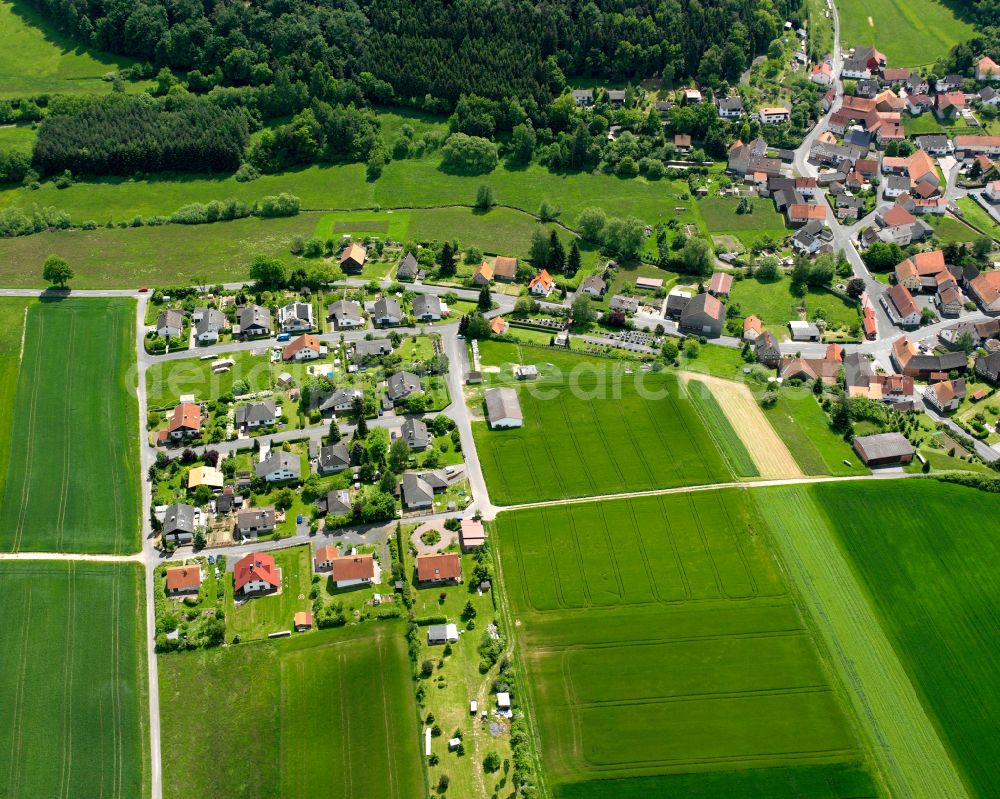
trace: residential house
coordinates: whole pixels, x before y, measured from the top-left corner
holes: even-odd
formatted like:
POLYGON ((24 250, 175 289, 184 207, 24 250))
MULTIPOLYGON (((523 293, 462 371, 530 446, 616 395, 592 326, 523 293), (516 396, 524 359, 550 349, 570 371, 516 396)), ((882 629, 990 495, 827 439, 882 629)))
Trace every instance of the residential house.
POLYGON ((502 316, 492 317, 490 321, 490 329, 495 336, 502 336, 507 333, 509 326, 506 320, 504 320, 502 316))
POLYGON ((600 275, 591 275, 581 282, 577 292, 586 294, 596 299, 600 299, 607 290, 607 283, 600 275))
POLYGON ((983 197, 992 203, 1000 203, 1000 180, 993 180, 987 184, 983 192, 983 197))
POLYGON ((401 437, 407 444, 411 451, 417 451, 426 449, 430 444, 431 438, 427 426, 422 420, 416 419, 406 419, 403 424, 401 430, 401 437))
POLYGON ((816 178, 810 177, 796 177, 794 180, 794 188, 802 197, 809 198, 814 197, 818 191, 818 183, 816 178))
POLYGON ((218 342, 221 333, 227 325, 227 318, 223 313, 214 308, 196 308, 192 316, 195 328, 195 338, 199 344, 204 345, 218 342))
POLYGON ((176 441, 201 435, 201 408, 197 403, 183 402, 174 407, 168 423, 167 432, 170 438, 176 441))
POLYGON ((682 90, 683 100, 685 105, 700 104, 703 100, 703 95, 697 88, 689 87, 682 90))
POLYGON ((957 410, 966 395, 966 381, 962 378, 942 381, 929 386, 924 390, 924 398, 940 413, 945 413, 957 410))
POLYGON ((775 107, 761 107, 758 112, 759 117, 761 124, 778 124, 790 121, 790 110, 780 106, 775 107))
POLYGON ((911 116, 918 116, 924 112, 932 110, 934 106, 934 98, 925 93, 915 94, 907 94, 906 101, 906 106, 911 116))
POLYGON ((960 115, 961 111, 966 107, 966 102, 964 94, 958 91, 939 94, 935 98, 935 114, 942 120, 950 120, 960 115))
POLYGON ((907 79, 903 82, 903 86, 908 95, 925 95, 929 94, 930 88, 927 80, 922 77, 915 71, 911 71, 907 79))
POLYGON ((692 146, 692 140, 690 134, 676 134, 673 139, 673 145, 678 151, 685 154, 689 152, 692 146))
POLYGON ((484 395, 487 419, 492 429, 521 427, 523 423, 523 416, 520 406, 516 389, 503 387, 487 389, 484 395))
POLYGON ((364 339, 354 343, 352 358, 357 365, 362 365, 368 362, 391 354, 392 350, 392 344, 390 340, 386 339, 364 339))
POLYGON ((246 305, 237 308, 237 317, 240 335, 244 338, 257 338, 271 335, 271 315, 269 310, 257 305, 246 305))
POLYGON ((799 357, 782 360, 779 365, 779 375, 784 381, 797 380, 813 382, 818 378, 826 385, 836 385, 839 380, 839 374, 843 363, 838 359, 830 357, 820 359, 799 357))
POLYGON ((778 341, 771 331, 765 330, 757 335, 754 344, 755 355, 757 362, 761 363, 770 368, 776 368, 782 359, 782 355, 778 341))
POLYGON ((201 580, 201 571, 198 563, 167 568, 166 573, 166 591, 169 596, 176 596, 182 594, 197 594, 200 588, 201 580))
POLYGON ((915 453, 914 449, 907 439, 902 434, 894 432, 855 437, 853 444, 853 448, 861 460, 870 468, 882 466, 906 464, 912 461, 915 453))
POLYGON ((276 565, 274 557, 267 553, 261 552, 253 552, 236 562, 234 569, 234 592, 238 595, 244 596, 275 591, 281 588, 281 574, 276 565))
POLYGON ((679 320, 684 310, 691 300, 691 294, 689 292, 674 288, 667 297, 666 314, 666 318, 679 320))
POLYGON ((515 280, 518 266, 518 261, 515 257, 502 256, 498 255, 495 259, 493 269, 493 279, 500 282, 512 282, 515 280))
POLYGON ((826 226, 825 221, 812 220, 800 228, 792 237, 792 245, 794 250, 802 254, 809 255, 815 254, 821 251, 832 249, 833 232, 826 226))
POLYGON ((537 296, 548 297, 555 288, 555 283, 548 271, 543 269, 529 282, 529 289, 530 293, 537 296))
POLYGON ((351 242, 342 252, 340 258, 340 266, 342 271, 346 274, 357 274, 361 273, 366 262, 367 258, 367 253, 366 248, 359 244, 351 242))
POLYGON ((708 290, 708 292, 714 296, 728 298, 732 288, 733 278, 731 274, 723 272, 715 272, 712 276, 708 290))
POLYGON ((625 90, 608 89, 607 92, 608 100, 611 105, 615 107, 622 107, 625 102, 626 94, 625 90))
POLYGON ((403 315, 401 307, 398 301, 391 297, 387 297, 383 296, 374 302, 372 314, 373 321, 376 326, 389 326, 398 325, 402 321, 403 315))
POLYGON ((255 465, 255 472, 258 477, 268 482, 281 482, 301 479, 301 461, 298 454, 272 449, 266 458, 255 465))
POLYGON ((436 295, 424 294, 414 297, 412 304, 413 315, 416 320, 422 322, 426 322, 439 321, 443 315, 442 303, 436 295))
POLYGON ((935 156, 947 155, 952 149, 952 144, 946 135, 942 134, 928 134, 915 137, 915 140, 918 146, 929 154, 935 156))
POLYGON ((963 76, 956 74, 950 74, 936 80, 935 87, 935 91, 939 94, 952 92, 961 89, 963 81, 963 76))
MULTIPOLYGON (((378 581, 379 568, 371 554, 355 554, 342 556, 338 554, 329 561, 330 578, 336 588, 342 588, 360 585, 367 585, 378 581)), ((323 549, 336 551, 334 547, 323 547, 317 554, 317 561, 323 549)))
POLYGON ((964 308, 964 298, 962 293, 953 280, 949 279, 939 285, 935 297, 935 303, 941 316, 947 318, 953 318, 959 316, 964 308))
MULTIPOLYGON (((430 625, 427 628, 427 642, 430 646, 437 645, 455 643, 458 641, 459 635, 457 625, 453 623, 430 625)), ((449 749, 453 748, 449 741, 449 749)), ((454 748, 458 748, 456 743, 454 748)), ((460 739, 451 739, 456 740, 460 741, 460 739)))
POLYGON ((841 78, 858 80, 871 78, 872 73, 865 59, 853 57, 843 61, 841 72, 841 78))
POLYGON ((1000 350, 994 350, 985 355, 978 356, 975 361, 974 369, 976 374, 982 379, 994 385, 1000 385, 1000 350))
POLYGON ((178 310, 169 309, 163 311, 158 315, 156 323, 156 332, 158 336, 165 338, 178 338, 182 335, 184 326, 184 314, 178 310))
POLYGON ((967 157, 981 154, 993 156, 1000 155, 1000 136, 959 135, 954 137, 954 144, 956 152, 960 153, 964 153, 967 157))
POLYGON ((292 341, 283 348, 281 356, 284 361, 301 361, 318 359, 324 354, 325 350, 322 346, 318 337, 312 334, 303 334, 292 341))
POLYGON ((707 293, 702 293, 691 299, 685 306, 680 315, 679 328, 684 332, 711 337, 717 337, 721 335, 726 316, 726 306, 715 297, 707 293))
POLYGON ((396 273, 396 279, 400 281, 404 281, 413 282, 418 276, 420 271, 417 259, 412 252, 407 252, 398 265, 396 273))
POLYGON ((828 61, 824 61, 813 68, 810 75, 810 80, 822 86, 829 86, 833 83, 834 75, 832 67, 828 61))
POLYGON ((1000 66, 991 58, 985 55, 976 62, 975 75, 977 81, 1000 81, 1000 66))
POLYGON ((353 412, 357 401, 363 401, 364 393, 361 389, 338 388, 327 394, 321 393, 316 396, 316 407, 324 416, 341 414, 353 412))
POLYGON ((317 462, 317 470, 319 474, 325 476, 342 472, 351 466, 350 455, 346 445, 342 441, 335 444, 322 446, 319 450, 317 462))
POLYGON ((906 68, 891 68, 887 67, 882 70, 882 79, 888 84, 892 86, 897 86, 909 79, 912 73, 910 69, 906 68))
POLYGON ((337 330, 354 329, 365 326, 364 320, 359 302, 352 300, 339 300, 327 305, 327 318, 333 322, 337 330))
POLYGON ((345 489, 333 489, 317 499, 315 504, 319 512, 327 515, 331 517, 353 517, 354 513, 354 506, 352 502, 350 491, 345 489))
POLYGON ((224 475, 218 468, 208 465, 200 465, 190 469, 188 473, 187 487, 189 491, 194 491, 203 485, 208 487, 214 491, 221 491, 224 484, 224 475))
POLYGON ((476 269, 473 275, 472 280, 474 284, 479 286, 488 285, 494 278, 494 270, 493 266, 484 260, 476 269))
POLYGON ((718 99, 717 104, 718 114, 720 118, 727 119, 736 119, 741 117, 743 112, 743 102, 741 97, 737 95, 718 99))
POLYGON ((979 91, 979 100, 982 104, 996 107, 1000 106, 1000 93, 992 87, 987 86, 979 91))
POLYGON ((240 511, 236 514, 235 529, 241 538, 256 537, 261 534, 273 532, 276 527, 277 521, 274 506, 247 508, 240 511))
POLYGON ((894 324, 904 327, 914 327, 919 326, 921 318, 920 310, 909 291, 904 285, 896 284, 884 291, 880 297, 880 301, 894 324))
POLYGON ((461 561, 459 553, 440 553, 434 554, 419 555, 415 558, 417 582, 424 584, 458 583, 462 580, 461 561))
POLYGON ((572 92, 573 99, 577 107, 588 107, 592 105, 594 101, 594 94, 592 89, 574 89, 572 92))
POLYGON ((245 428, 250 430, 273 426, 277 423, 278 411, 277 404, 272 399, 238 406, 235 410, 234 419, 234 425, 239 431, 245 428))
POLYGON ((290 333, 303 333, 313 329, 313 311, 311 303, 299 302, 293 302, 278 309, 278 322, 280 331, 290 333))
POLYGON ((800 226, 814 220, 818 221, 822 221, 826 219, 826 208, 824 205, 808 203, 799 203, 788 206, 787 213, 789 223, 794 226, 800 226))
POLYGON ((164 516, 162 528, 162 536, 165 541, 170 541, 178 545, 189 544, 193 542, 196 527, 195 520, 197 510, 194 506, 183 503, 174 503, 167 508, 164 516))
POLYGON ((743 326, 743 340, 751 342, 756 342, 761 335, 762 331, 762 323, 759 317, 755 315, 750 315, 744 319, 743 326))
POLYGON ((394 403, 407 397, 412 393, 421 391, 422 387, 418 376, 410 372, 404 371, 398 371, 389 377, 387 383, 387 394, 390 400, 394 403))
POLYGON ((904 286, 911 291, 928 290, 936 290, 937 284, 937 276, 943 274, 950 274, 941 250, 936 250, 916 254, 905 259, 896 266, 894 271, 896 282, 904 286))
POLYGON ((430 509, 433 505, 434 490, 428 482, 416 474, 407 472, 402 475, 402 494, 403 504, 406 509, 430 509))
POLYGON ((860 197, 846 193, 836 197, 835 201, 836 217, 842 221, 852 221, 857 220, 864 206, 864 201, 860 197))
POLYGON ((861 79, 856 82, 854 96, 871 99, 875 97, 880 92, 880 85, 878 81, 874 79, 861 79))
POLYGON ((967 286, 970 296, 985 313, 1000 313, 1000 272, 985 272, 968 282, 967 286))
POLYGON ((618 294, 613 296, 610 301, 610 310, 624 313, 628 315, 634 314, 638 311, 640 304, 639 298, 618 294))
POLYGON ((894 199, 909 192, 911 185, 910 179, 907 175, 897 174, 888 174, 883 183, 883 198, 888 199, 894 199))

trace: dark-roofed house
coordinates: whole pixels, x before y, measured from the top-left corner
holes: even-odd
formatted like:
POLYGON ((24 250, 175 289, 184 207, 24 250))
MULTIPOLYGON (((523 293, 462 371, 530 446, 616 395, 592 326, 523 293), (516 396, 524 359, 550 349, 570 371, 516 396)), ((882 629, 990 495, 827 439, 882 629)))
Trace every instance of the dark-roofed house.
POLYGON ((415 558, 417 581, 421 583, 455 583, 461 581, 462 574, 461 569, 461 559, 459 553, 439 553, 433 554, 419 555, 415 558))
POLYGON ((363 400, 364 392, 360 389, 338 388, 328 394, 318 394, 317 399, 317 407, 323 415, 348 413, 353 411, 357 400, 363 400))
POLYGON ((274 591, 281 587, 281 572, 276 566, 274 557, 264 552, 255 552, 247 555, 236 563, 234 570, 234 590, 236 594, 246 595, 274 591))
POLYGON ((870 363, 861 352, 854 352, 844 356, 843 365, 845 378, 845 382, 848 388, 853 387, 867 387, 870 383, 871 379, 874 374, 870 363))
POLYGON ((338 443, 321 447, 319 451, 317 462, 317 469, 320 475, 336 474, 350 467, 350 455, 346 445, 339 441, 338 443))
POLYGON ((215 308, 199 308, 194 311, 192 316, 195 326, 195 337, 199 344, 209 344, 217 342, 221 333, 227 325, 227 317, 215 308))
POLYGON ((730 119, 739 118, 743 112, 743 102, 741 97, 737 95, 718 99, 717 102, 718 114, 720 118, 730 119))
POLYGON ((484 395, 487 419, 492 429, 520 427, 523 425, 523 416, 516 390, 512 388, 503 387, 487 389, 484 395))
POLYGON ((156 323, 156 331, 158 335, 164 338, 175 338, 180 337, 183 331, 184 321, 184 316, 181 311, 169 309, 163 311, 158 315, 156 323))
POLYGON ((247 428, 254 429, 275 425, 277 418, 277 404, 271 400, 259 402, 253 402, 246 405, 238 406, 235 411, 234 424, 237 429, 247 428))
POLYGON ((282 332, 297 333, 309 332, 313 327, 313 311, 311 303, 301 302, 293 302, 278 309, 278 323, 282 332))
POLYGON ((781 360, 781 352, 779 344, 775 336, 769 330, 764 330, 756 339, 754 343, 755 355, 757 361, 771 368, 776 368, 781 360))
POLYGON ((977 357, 974 366, 976 374, 981 378, 995 385, 1000 384, 1000 350, 995 350, 985 355, 977 357))
POLYGON ((853 443, 854 450, 865 464, 870 467, 904 464, 911 462, 915 454, 914 449, 908 440, 901 434, 897 432, 892 432, 856 437, 853 443))
POLYGON ((691 297, 686 293, 676 292, 672 292, 667 296, 666 313, 666 317, 672 319, 680 319, 682 313, 691 300, 691 297))
POLYGON ((679 326, 682 331, 710 337, 718 337, 722 332, 726 316, 725 305, 715 297, 707 293, 703 293, 692 298, 681 313, 679 326))
POLYGON ((351 499, 350 491, 343 489, 333 489, 317 499, 316 504, 318 510, 332 517, 341 517, 345 516, 350 517, 354 515, 354 508, 351 499))
POLYGON ((407 252, 397 267, 396 279, 400 281, 414 281, 417 277, 419 273, 419 266, 416 256, 411 252, 407 252))
POLYGON ((237 309, 237 318, 240 335, 244 338, 252 338, 268 336, 271 332, 271 315, 269 310, 257 305, 245 305, 237 309))
POLYGON ((377 358, 389 355, 392 351, 392 345, 390 340, 386 339, 357 340, 354 345, 353 360, 360 365, 377 358))
POLYGON ((443 314, 441 301, 436 295, 421 294, 415 297, 412 302, 413 315, 416 320, 424 322, 437 321, 441 319, 443 314))
POLYGON ((340 266, 343 272, 350 274, 357 274, 362 271, 367 258, 367 253, 366 248, 356 243, 350 243, 343 251, 340 258, 340 266))
POLYGON ((386 326, 397 325, 401 322, 403 315, 399 302, 395 299, 390 297, 382 297, 375 301, 373 308, 372 317, 376 326, 386 326))
POLYGON ((412 373, 404 371, 399 371, 390 376, 387 382, 387 394, 390 400, 394 402, 403 399, 413 393, 422 390, 420 380, 418 376, 412 373))
POLYGON ((607 290, 607 284, 603 278, 598 275, 591 275, 581 282, 578 293, 586 294, 596 299, 600 299, 607 290))
POLYGON ((422 450, 427 448, 430 443, 430 437, 427 426, 422 420, 416 419, 406 419, 403 424, 401 430, 401 436, 411 450, 422 450))
POLYGON ((299 480, 301 476, 301 461, 297 454, 280 450, 276 451, 272 449, 267 458, 255 464, 255 471, 258 477, 268 482, 279 482, 293 480, 299 480))
POLYGON ((183 544, 192 543, 195 531, 195 514, 196 510, 193 506, 182 503, 176 503, 169 506, 166 511, 163 522, 162 533, 164 540, 169 540, 177 544, 183 544))
POLYGON ((334 324, 337 330, 353 329, 364 326, 364 320, 362 315, 360 303, 356 301, 342 299, 329 304, 327 308, 327 316, 334 324))
POLYGON ((402 476, 402 496, 404 506, 408 509, 423 509, 433 507, 433 488, 421 477, 416 474, 407 472, 402 476))
POLYGON ((581 107, 593 105, 593 89, 575 89, 571 91, 576 106, 581 107))
POLYGON ((237 513, 235 524, 236 532, 242 537, 255 537, 262 533, 272 532, 276 526, 276 515, 274 507, 268 506, 266 507, 256 507, 244 509, 237 513))

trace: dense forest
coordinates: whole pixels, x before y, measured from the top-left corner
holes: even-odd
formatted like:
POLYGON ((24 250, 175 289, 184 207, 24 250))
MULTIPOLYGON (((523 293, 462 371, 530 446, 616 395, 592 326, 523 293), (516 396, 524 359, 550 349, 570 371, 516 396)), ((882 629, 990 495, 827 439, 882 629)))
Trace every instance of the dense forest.
POLYGON ((96 102, 88 102, 65 113, 50 114, 40 124, 33 156, 33 166, 41 176, 55 175, 68 169, 75 173, 98 175, 129 175, 137 172, 177 170, 203 172, 233 171, 239 166, 249 135, 247 114, 240 108, 225 108, 216 103, 191 97, 158 101, 148 96, 113 94, 96 102))
POLYGON ((274 0, 254 4, 223 0, 216 3, 180 0, 31 0, 55 25, 95 48, 134 57, 157 68, 167 66, 184 76, 193 91, 218 86, 277 87, 328 100, 330 79, 349 79, 362 84, 381 101, 423 101, 447 104, 434 110, 447 111, 463 92, 495 99, 512 97, 544 104, 562 89, 565 75, 625 79, 665 76, 735 79, 755 55, 764 52, 788 17, 801 17, 801 0, 599 0, 582 3, 571 0, 419 0, 356 1, 274 0))

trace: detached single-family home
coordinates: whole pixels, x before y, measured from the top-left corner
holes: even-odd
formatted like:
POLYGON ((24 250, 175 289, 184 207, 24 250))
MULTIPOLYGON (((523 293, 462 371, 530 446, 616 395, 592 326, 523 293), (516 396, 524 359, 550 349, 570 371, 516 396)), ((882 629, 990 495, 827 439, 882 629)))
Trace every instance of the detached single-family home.
POLYGON ((427 626, 427 641, 428 645, 438 645, 458 642, 458 634, 457 625, 452 623, 427 626))
POLYGON ((1000 350, 993 350, 987 354, 976 358, 974 368, 976 375, 994 385, 1000 384, 1000 350))
POLYGON ((194 537, 196 508, 192 505, 181 503, 176 503, 169 506, 165 513, 162 529, 163 538, 179 545, 192 543, 194 537))
POLYGON ((530 293, 536 296, 548 297, 555 288, 555 283, 548 271, 543 269, 529 282, 529 289, 530 293))
POLYGON ((743 340, 751 342, 755 342, 762 333, 762 323, 759 317, 755 315, 750 315, 744 319, 743 328, 743 340))
POLYGON ((397 267, 396 275, 396 279, 400 281, 414 281, 419 274, 419 266, 416 256, 411 252, 407 252, 397 267))
POLYGON ((582 281, 576 293, 586 294, 598 300, 603 296, 607 289, 607 283, 600 275, 591 275, 582 281))
POLYGON ((594 100, 593 89, 573 89, 572 94, 576 107, 587 107, 593 104, 594 100))
POLYGON ((985 272, 968 282, 968 291, 971 297, 985 313, 1000 313, 1000 272, 993 272, 985 272))
POLYGON ((729 119, 735 119, 741 117, 743 112, 743 102, 741 97, 737 95, 718 99, 717 102, 718 114, 720 118, 729 119))
POLYGON ((722 332, 726 316, 725 306, 720 300, 708 293, 703 293, 697 295, 688 302, 681 313, 679 326, 681 331, 709 337, 718 337, 722 332))
POLYGON ((513 257, 497 255, 493 267, 493 279, 502 282, 514 282, 518 266, 518 260, 513 257))
POLYGON ((414 298, 412 303, 413 315, 416 320, 424 322, 439 321, 442 317, 443 313, 442 304, 439 298, 434 295, 419 295, 414 298))
POLYGON ((318 337, 312 334, 303 334, 292 341, 283 348, 281 357, 285 361, 297 361, 312 360, 320 358, 323 353, 323 348, 318 337))
POLYGON ((198 564, 171 567, 166 570, 166 591, 169 596, 176 596, 182 594, 197 594, 200 588, 201 580, 201 570, 198 564))
POLYGON ((417 451, 425 449, 429 446, 431 438, 427 426, 422 420, 416 419, 406 419, 403 424, 401 430, 401 437, 412 451, 417 451))
POLYGON ((183 332, 184 322, 184 316, 181 311, 169 309, 161 312, 157 317, 156 328, 157 335, 164 338, 177 338, 181 336, 183 332))
POLYGON ((360 303, 352 300, 338 300, 328 305, 327 312, 328 319, 333 322, 337 330, 353 329, 363 327, 364 323, 360 303))
POLYGON ((299 480, 301 476, 301 462, 298 454, 272 449, 267 458, 255 464, 255 471, 258 477, 268 482, 279 482, 293 480, 299 480))
POLYGON ((392 353, 392 344, 390 340, 386 339, 366 339, 355 342, 352 357, 356 364, 361 365, 392 353))
POLYGON ((343 250, 340 259, 340 264, 341 270, 347 274, 357 274, 362 271, 367 258, 367 253, 366 248, 356 243, 352 243, 343 250))
POLYGON ((782 357, 780 346, 776 338, 771 331, 764 330, 756 338, 754 344, 755 357, 757 361, 771 368, 776 368, 781 361, 782 357))
POLYGON ((281 588, 281 572, 276 566, 274 557, 264 552, 255 552, 247 555, 236 563, 234 569, 234 590, 237 595, 245 596, 275 591, 281 588))
POLYGON ((486 389, 484 396, 487 419, 492 429, 521 427, 523 423, 523 416, 516 390, 508 387, 486 389))
POLYGON ((281 332, 300 333, 312 330, 313 326, 313 311, 311 303, 293 302, 278 309, 278 321, 281 332))
POLYGON ((853 448, 863 462, 870 467, 905 464, 911 462, 915 453, 914 449, 908 440, 900 433, 894 432, 863 436, 859 436, 854 439, 853 448))
POLYGON ((490 328, 493 334, 497 336, 501 336, 506 334, 510 324, 500 316, 490 319, 490 328))
POLYGON ((1000 66, 991 58, 985 55, 977 61, 975 71, 976 80, 981 81, 1000 81, 1000 66))
POLYGON ((461 560, 458 553, 440 553, 434 554, 419 555, 415 558, 417 581, 423 584, 431 584, 454 583, 460 582, 462 577, 461 560))
POLYGON ((324 476, 341 472, 351 466, 350 455, 345 443, 339 442, 331 445, 322 446, 319 451, 317 462, 317 469, 318 473, 324 476))
POLYGON ((187 487, 189 491, 194 491, 203 485, 207 486, 214 491, 221 491, 224 484, 224 475, 218 468, 208 465, 202 465, 191 468, 188 473, 187 487))
POLYGON ((373 308, 372 317, 375 325, 380 326, 391 326, 400 324, 403 317, 402 309, 398 301, 391 297, 382 297, 375 301, 373 308))
POLYGON ((387 394, 390 400, 394 402, 401 400, 415 392, 421 391, 422 387, 418 376, 412 373, 404 371, 399 371, 389 377, 387 383, 387 394))
POLYGON ((611 105, 615 107, 619 107, 624 106, 626 94, 625 90, 608 89, 607 92, 608 100, 611 105))
POLYGON ((272 426, 276 424, 278 413, 277 405, 272 399, 239 406, 235 409, 234 426, 238 429, 255 429, 272 426))
POLYGON ((983 196, 992 203, 1000 203, 1000 180, 993 180, 987 184, 983 192, 983 196))
POLYGON ((984 154, 990 156, 1000 155, 1000 136, 959 135, 954 137, 955 150, 970 155, 984 154))
POLYGON ((178 440, 200 436, 201 416, 201 408, 197 403, 182 402, 173 409, 168 425, 167 430, 169 437, 174 440, 178 440))
POLYGON ((930 385, 924 392, 925 399, 940 413, 945 413, 957 410, 966 395, 966 381, 962 377, 954 380, 947 380, 930 385))
POLYGON ((323 546, 317 549, 314 558, 314 567, 317 572, 329 573, 331 580, 336 588, 341 588, 369 584, 378 581, 379 573, 378 565, 371 554, 356 554, 342 555, 335 546, 323 546))
POLYGON ((822 86, 827 86, 831 85, 834 79, 834 75, 832 67, 829 62, 824 61, 813 68, 810 76, 810 80, 822 86))
POLYGON ((784 107, 778 106, 776 107, 763 107, 759 109, 758 115, 762 124, 778 124, 790 121, 790 111, 784 107))
POLYGON ((269 336, 271 332, 271 315, 269 310, 257 305, 246 305, 237 309, 237 317, 240 335, 244 338, 255 338, 269 336))
POLYGON ((811 221, 816 221, 823 222, 826 218, 827 210, 825 205, 809 203, 795 203, 788 206, 787 211, 789 223, 794 226, 799 226, 804 225, 811 221))
POLYGON ((276 515, 274 507, 256 507, 243 509, 237 513, 235 523, 236 532, 243 538, 256 536, 272 532, 276 526, 276 515))
POLYGON ((353 411, 357 400, 363 400, 364 392, 360 389, 354 389, 338 388, 328 394, 320 394, 317 399, 317 407, 323 415, 348 413, 353 411))
MULTIPOLYGON (((426 479, 426 475, 407 472, 403 474, 401 484, 402 501, 405 509, 428 509, 432 507, 435 487, 426 479)), ((442 485, 439 490, 444 490, 442 485)))
POLYGON ((908 289, 904 285, 897 284, 890 287, 880 295, 880 301, 894 324, 903 327, 915 327, 920 324, 921 316, 920 310, 908 289))
POLYGON ((354 504, 352 500, 350 491, 345 489, 334 489, 321 496, 317 499, 315 504, 320 513, 333 517, 352 517, 354 514, 354 504))
POLYGON ((221 333, 227 325, 227 317, 215 308, 198 308, 193 313, 193 319, 195 330, 195 336, 198 343, 203 345, 218 342, 221 333))

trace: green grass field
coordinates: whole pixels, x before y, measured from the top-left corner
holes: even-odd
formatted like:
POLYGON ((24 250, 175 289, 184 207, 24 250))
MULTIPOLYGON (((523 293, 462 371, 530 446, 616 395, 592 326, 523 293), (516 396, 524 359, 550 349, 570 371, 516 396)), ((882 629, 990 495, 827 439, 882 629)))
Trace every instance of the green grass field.
MULTIPOLYGON (((194 393, 199 401, 213 399, 232 392, 234 382, 245 380, 252 393, 272 389, 277 378, 286 369, 280 364, 272 364, 267 357, 244 350, 230 353, 224 356, 234 361, 235 365, 227 372, 213 373, 211 366, 212 361, 203 361, 196 357, 153 363, 146 372, 147 404, 150 409, 171 409, 178 403, 180 395, 194 393)), ((265 348, 266 341, 260 345, 265 348)))
POLYGON ((5 97, 43 93, 103 93, 111 91, 111 84, 100 79, 107 73, 132 63, 129 59, 85 51, 74 41, 57 33, 29 4, 20 0, 3 0, 0 4, 0 97, 5 97))
POLYGON ((868 471, 860 462, 850 445, 830 429, 828 418, 810 392, 805 390, 793 394, 786 390, 781 392, 775 405, 764 409, 764 413, 805 474, 842 476, 864 474, 868 471), (850 461, 851 466, 845 465, 844 460, 850 461))
POLYGON ((0 548, 6 551, 134 552, 139 546, 139 513, 138 414, 131 369, 135 357, 136 303, 123 299, 65 299, 37 302, 28 308, 23 361, 17 382, 9 460, 18 467, 9 471, 0 517, 0 548))
MULTIPOLYGON (((300 546, 269 552, 274 556, 277 568, 281 569, 282 591, 278 595, 258 597, 243 602, 237 607, 234 602, 233 583, 230 575, 226 582, 226 605, 227 641, 238 635, 242 641, 266 638, 271 633, 292 629, 293 617, 296 612, 310 610, 311 604, 308 597, 311 587, 312 565, 310 546, 300 546)), ((230 563, 235 563, 238 559, 232 558, 230 563)))
POLYGON ((289 639, 162 656, 159 662, 165 798, 220 795, 250 799, 377 796, 392 799, 411 799, 425 794, 418 739, 417 717, 403 628, 396 623, 382 622, 345 629, 302 634, 289 639))
POLYGON ((707 428, 735 474, 740 477, 759 477, 759 471, 751 456, 709 388, 699 381, 692 380, 687 383, 687 390, 695 400, 691 403, 700 414, 707 428))
POLYGON ((786 227, 783 215, 777 212, 771 200, 761 199, 752 199, 753 214, 736 214, 739 199, 729 197, 710 196, 698 201, 698 207, 709 232, 717 236, 732 236, 740 240, 747 248, 764 235, 780 240, 790 233, 786 227))
POLYGON ((0 126, 0 150, 7 151, 15 151, 28 154, 32 152, 37 132, 29 125, 15 125, 9 124, 0 126))
MULTIPOLYGON (((688 398, 681 395, 679 381, 673 373, 627 375, 623 364, 548 350, 523 347, 519 357, 514 345, 497 345, 488 352, 514 363, 518 357, 540 365, 544 379, 518 389, 525 426, 512 430, 489 431, 486 421, 473 423, 477 449, 493 501, 502 504, 617 493, 692 484, 730 481, 733 477, 700 416, 688 398)), ((501 367, 501 374, 510 375, 510 368, 501 367)))
POLYGON ((760 317, 765 326, 775 332, 779 339, 788 336, 787 322, 800 319, 799 308, 804 306, 810 320, 817 310, 823 313, 829 329, 857 327, 860 323, 857 306, 844 300, 830 292, 819 290, 808 290, 803 297, 792 295, 790 279, 785 278, 766 284, 752 278, 733 282, 730 301, 739 305, 742 317, 754 314, 760 317))
POLYGON ((20 364, 20 353, 26 310, 34 301, 26 299, 5 298, 0 300, 0 408, 4 409, 0 416, 0 508, 2 508, 4 489, 8 468, 14 417, 11 411, 15 400, 20 364))
MULTIPOLYGON (((809 767, 819 764, 860 762, 858 744, 825 672, 811 636, 801 620, 762 535, 765 526, 742 490, 720 490, 503 513, 496 523, 503 578, 518 626, 519 651, 526 667, 546 779, 558 797, 620 797, 620 779, 641 777, 626 796, 705 795, 754 796, 755 768, 809 767), (664 793, 660 775, 691 772, 737 772, 720 779, 705 774, 706 786, 716 779, 727 780, 733 789, 726 794, 664 793), (591 785, 560 787, 583 781, 591 785)), ((874 796, 868 789, 834 796, 874 796)))
POLYGON ((19 561, 0 563, 0 626, 5 644, 0 650, 0 796, 10 799, 33 799, 37 797, 115 797, 137 799, 150 795, 148 708, 146 679, 143 575, 138 565, 19 561))
POLYGON ((843 47, 875 46, 887 56, 889 67, 911 67, 927 65, 946 55, 953 46, 974 36, 976 31, 972 24, 957 17, 951 5, 935 0, 878 0, 872 3, 861 0, 842 0, 837 4, 841 27, 841 42, 843 47))
POLYGON ((894 482, 881 485, 815 486, 811 494, 825 511, 827 521, 853 565, 897 653, 971 792, 979 796, 992 796, 996 788, 995 766, 1000 758, 1000 741, 995 733, 995 720, 1000 712, 1000 676, 996 666, 1000 652, 1000 634, 995 609, 1000 596, 1000 577, 995 566, 1000 560, 1000 548, 992 521, 1000 515, 1000 497, 967 488, 923 480, 894 482), (844 514, 838 510, 847 505, 862 512, 844 514))
POLYGON ((930 223, 934 230, 934 235, 946 243, 951 242, 966 243, 974 241, 978 238, 983 238, 981 234, 958 219, 949 215, 931 217, 930 223))
POLYGON ((1000 224, 997 224, 993 219, 975 200, 969 197, 962 197, 957 200, 957 204, 963 212, 964 219, 996 240, 1000 241, 1000 224))

